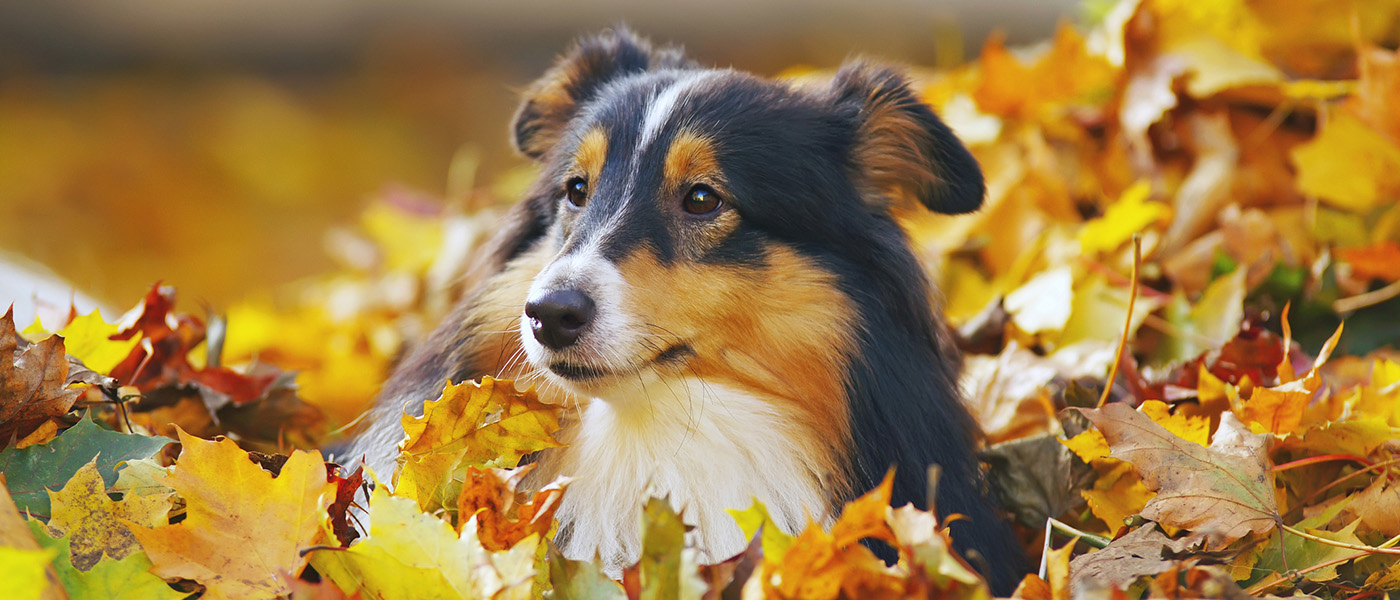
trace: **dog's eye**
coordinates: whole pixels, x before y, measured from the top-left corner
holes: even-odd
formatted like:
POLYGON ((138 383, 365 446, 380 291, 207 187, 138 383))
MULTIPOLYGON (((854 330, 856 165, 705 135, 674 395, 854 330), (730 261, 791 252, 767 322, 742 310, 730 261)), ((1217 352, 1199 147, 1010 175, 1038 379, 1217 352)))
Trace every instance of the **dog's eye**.
POLYGON ((683 209, 688 213, 695 215, 706 215, 716 212, 723 204, 721 199, 715 191, 707 186, 701 185, 695 185, 687 194, 683 202, 683 209))
POLYGON ((566 197, 569 203, 576 207, 582 207, 586 204, 588 195, 588 186, 587 181, 579 177, 569 179, 565 187, 566 197))

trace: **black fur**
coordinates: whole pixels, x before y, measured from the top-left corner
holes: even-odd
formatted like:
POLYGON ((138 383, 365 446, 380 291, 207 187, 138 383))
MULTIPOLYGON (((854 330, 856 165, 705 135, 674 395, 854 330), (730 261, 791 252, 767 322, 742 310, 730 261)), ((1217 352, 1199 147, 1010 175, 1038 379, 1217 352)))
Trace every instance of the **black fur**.
MULTIPOLYGON (((861 167, 855 153, 870 125, 872 103, 898 114, 922 130, 915 147, 893 150, 917 153, 929 176, 909 182, 919 201, 931 210, 952 214, 975 211, 986 193, 981 171, 971 154, 895 70, 859 64, 841 69, 826 93, 794 91, 787 86, 734 72, 692 95, 689 102, 676 108, 674 120, 698 125, 720 145, 720 161, 743 225, 702 261, 750 263, 760 256, 765 239, 788 243, 838 275, 844 292, 856 301, 861 316, 858 357, 851 366, 848 382, 855 487, 859 492, 875 487, 892 464, 897 470, 892 504, 927 508, 927 466, 938 463, 942 470, 936 502, 939 516, 965 515, 951 525, 955 546, 988 576, 995 593, 1008 595, 1028 570, 1027 560, 1009 527, 989 501, 974 451, 978 429, 956 392, 958 357, 945 355, 941 326, 931 310, 930 286, 903 233, 886 210, 872 210, 869 195, 850 175, 861 167)), ((612 139, 606 168, 623 169, 630 159, 658 165, 662 156, 629 157, 653 92, 675 78, 675 62, 660 69, 638 70, 649 62, 623 51, 624 66, 600 70, 609 76, 585 87, 595 94, 580 107, 579 131, 591 123, 606 123, 612 139)), ((623 256, 637 244, 647 243, 668 263, 671 244, 665 224, 640 213, 628 219, 628 231, 610 244, 609 255, 623 256)), ((595 201, 635 207, 648 205, 623 196, 620 189, 598 189, 595 201)), ((655 189, 654 181, 637 180, 633 195, 655 189)), ((664 152, 668 139, 659 139, 648 152, 664 152)), ((585 228, 597 224, 581 219, 571 226, 585 228)), ((625 178, 604 175, 602 181, 617 183, 625 178)), ((619 43, 616 38, 604 38, 604 45, 619 43)))
MULTIPOLYGON (((914 147, 886 149, 910 159, 895 164, 925 165, 906 182, 919 201, 932 210, 953 214, 977 210, 985 193, 982 175, 971 154, 894 70, 860 64, 842 69, 828 89, 802 89, 728 71, 675 107, 675 120, 700 128, 719 145, 719 160, 740 224, 726 239, 695 261, 743 265, 762 260, 766 243, 785 243, 836 275, 843 292, 855 301, 860 317, 857 351, 847 377, 853 486, 858 494, 876 486, 891 465, 897 467, 893 502, 927 508, 927 466, 937 464, 943 468, 936 501, 940 517, 958 513, 968 518, 951 524, 955 546, 987 575, 994 593, 1008 595, 1029 567, 1018 543, 986 495, 974 452, 978 430, 956 390, 958 358, 945 352, 940 321, 933 313, 930 284, 889 210, 890 201, 863 179, 861 153, 882 142, 870 119, 898 115, 914 147)), ((657 51, 623 31, 583 40, 545 80, 558 84, 561 73, 573 74, 564 84, 571 105, 544 107, 527 98, 512 128, 518 148, 543 164, 542 178, 495 240, 497 268, 538 242, 560 218, 565 241, 572 230, 598 227, 601 215, 648 206, 647 198, 625 198, 621 175, 607 169, 625 169, 634 159, 649 167, 629 189, 634 196, 655 190, 667 137, 639 157, 632 156, 647 107, 661 86, 696 67, 674 50, 657 51), (588 201, 594 209, 573 214, 562 197, 565 162, 584 132, 596 123, 606 124, 610 140, 604 175, 588 201)), ((480 366, 465 364, 461 348, 472 344, 462 312, 451 317, 392 380, 385 388, 410 387, 427 378, 440 387, 442 375, 458 380, 480 376, 480 366)), ((676 225, 644 210, 627 217, 627 231, 608 240, 604 253, 617 258, 646 243, 664 263, 678 259, 671 252, 676 225)), ((675 359, 683 359, 689 348, 679 348, 675 359)))

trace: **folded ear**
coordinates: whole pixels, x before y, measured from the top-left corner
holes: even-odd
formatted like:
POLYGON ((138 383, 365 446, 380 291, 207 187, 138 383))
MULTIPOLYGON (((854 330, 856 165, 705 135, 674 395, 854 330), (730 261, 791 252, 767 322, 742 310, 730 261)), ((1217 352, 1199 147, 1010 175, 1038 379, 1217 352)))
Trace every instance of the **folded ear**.
POLYGON ((843 65, 830 86, 835 104, 854 122, 856 137, 852 152, 858 176, 868 189, 866 199, 877 209, 887 209, 892 200, 911 197, 933 211, 949 214, 960 214, 975 211, 982 205, 985 194, 983 175, 975 159, 954 134, 914 92, 903 75, 894 69, 858 61, 843 65))
POLYGON ((693 66, 678 48, 653 49, 651 44, 623 27, 581 39, 526 91, 522 105, 518 110, 513 123, 513 139, 516 149, 530 158, 539 159, 556 143, 567 125, 584 103, 598 93, 605 83, 625 76, 653 69, 693 66))

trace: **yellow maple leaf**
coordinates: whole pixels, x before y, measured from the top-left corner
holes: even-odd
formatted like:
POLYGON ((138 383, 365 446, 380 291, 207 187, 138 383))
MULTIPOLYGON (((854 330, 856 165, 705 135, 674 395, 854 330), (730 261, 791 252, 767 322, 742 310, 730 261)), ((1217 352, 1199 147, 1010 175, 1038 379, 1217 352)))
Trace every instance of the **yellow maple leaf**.
POLYGON ((1171 206, 1165 203, 1149 201, 1152 190, 1148 182, 1140 181, 1124 191, 1117 201, 1109 205, 1103 216, 1087 223, 1080 232, 1079 237, 1082 250, 1086 255, 1115 250, 1129 240, 1134 234, 1143 232, 1147 227, 1169 221, 1172 214, 1171 206))
POLYGON ((1400 146, 1346 111, 1339 111, 1330 115, 1314 139, 1296 147, 1290 154, 1298 172, 1297 186, 1303 193, 1312 195, 1338 208, 1363 213, 1378 207, 1400 188, 1400 146))
POLYGON ((52 552, 44 550, 34 550, 4 546, 0 546, 0 596, 10 600, 39 600, 46 597, 45 591, 50 586, 47 570, 52 559, 52 552))
POLYGON ((98 309, 88 314, 76 317, 57 333, 64 337, 65 350, 71 355, 81 360, 89 369, 102 374, 107 374, 120 362, 127 357, 140 340, 139 334, 126 340, 113 340, 109 337, 118 332, 119 328, 117 324, 109 324, 102 317, 98 309))
POLYGON ((529 597, 532 587, 534 556, 541 537, 531 534, 506 552, 492 553, 484 549, 478 539, 475 519, 469 519, 459 536, 446 521, 420 511, 413 499, 390 495, 385 486, 377 485, 369 501, 370 529, 368 537, 347 549, 329 548, 310 552, 311 565, 348 594, 362 593, 363 597, 393 599, 453 599, 502 598, 529 597))
POLYGON ((448 383, 439 399, 425 403, 422 418, 404 414, 402 421, 407 437, 400 447, 399 467, 394 483, 396 495, 414 498, 423 510, 435 510, 444 506, 448 499, 448 484, 455 473, 469 466, 482 466, 504 468, 515 467, 525 454, 560 445, 553 435, 559 428, 559 408, 539 401, 533 389, 519 393, 511 380, 497 380, 488 376, 478 382, 448 383))
POLYGON ((1206 417, 1189 415, 1184 412, 1172 412, 1170 406, 1164 402, 1155 400, 1148 400, 1139 407, 1139 411, 1146 415, 1167 430, 1181 438, 1204 447, 1209 445, 1210 420, 1206 417))
POLYGON ((326 509, 335 496, 335 486, 327 482, 324 462, 319 452, 293 452, 276 477, 254 463, 232 440, 206 441, 179 430, 179 438, 183 448, 174 470, 162 480, 187 502, 186 518, 177 524, 154 528, 135 527, 131 529, 155 565, 151 571, 161 577, 193 579, 207 587, 205 598, 264 598, 290 593, 287 577, 297 574, 306 562, 299 551, 312 545, 321 532, 321 523, 327 519, 326 509))
POLYGON ((165 524, 171 504, 171 494, 128 495, 120 501, 113 501, 107 495, 105 485, 94 460, 78 470, 59 492, 49 491, 52 507, 49 527, 69 537, 72 565, 82 571, 87 571, 101 559, 104 553, 114 559, 122 559, 140 550, 129 523, 151 528, 165 524))

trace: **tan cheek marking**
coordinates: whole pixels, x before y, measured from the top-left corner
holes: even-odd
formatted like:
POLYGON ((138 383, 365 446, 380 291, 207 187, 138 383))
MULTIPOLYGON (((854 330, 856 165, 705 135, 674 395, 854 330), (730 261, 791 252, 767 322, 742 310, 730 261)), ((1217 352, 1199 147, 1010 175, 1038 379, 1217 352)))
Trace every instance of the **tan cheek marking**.
POLYGON ((711 138, 688 130, 683 130, 676 135, 669 148, 663 166, 664 190, 678 190, 685 182, 700 181, 718 185, 722 181, 715 144, 711 138))
MULTIPOLYGON (((547 240, 543 240, 535 248, 511 261, 502 270, 484 283, 476 303, 468 316, 468 320, 480 324, 478 331, 472 332, 468 345, 470 354, 464 360, 469 364, 476 365, 482 374, 518 379, 531 371, 521 346, 519 330, 520 320, 532 281, 548 264, 557 249, 547 240)), ((552 385, 537 389, 543 402, 563 403, 563 399, 549 396, 558 392, 552 385)))
POLYGON ((606 158, 608 146, 608 139, 603 129, 595 128, 587 132, 583 137, 575 153, 575 162, 588 177, 589 181, 597 181, 601 173, 606 158))
MULTIPOLYGON (((768 252, 768 266, 762 269, 730 268, 690 264, 666 268, 658 264, 649 252, 637 252, 620 266, 629 284, 629 308, 642 321, 655 324, 689 343, 697 354, 685 370, 709 381, 727 383, 775 400, 808 430, 815 441, 813 463, 834 477, 833 485, 846 485, 841 459, 848 450, 850 430, 845 400, 846 366, 855 349, 856 313, 848 298, 837 290, 835 277, 786 247, 775 246, 768 252)), ((655 354, 660 348, 638 351, 644 358, 655 354)))

